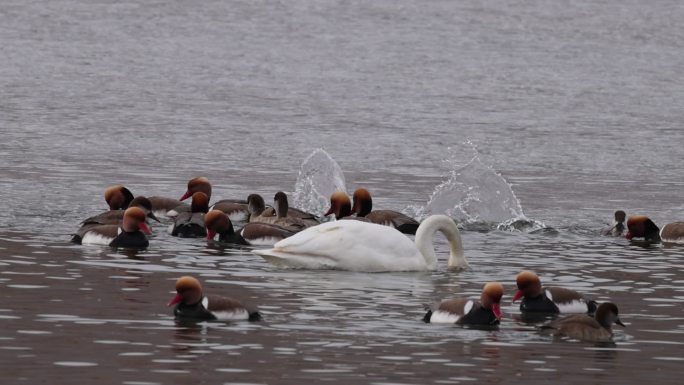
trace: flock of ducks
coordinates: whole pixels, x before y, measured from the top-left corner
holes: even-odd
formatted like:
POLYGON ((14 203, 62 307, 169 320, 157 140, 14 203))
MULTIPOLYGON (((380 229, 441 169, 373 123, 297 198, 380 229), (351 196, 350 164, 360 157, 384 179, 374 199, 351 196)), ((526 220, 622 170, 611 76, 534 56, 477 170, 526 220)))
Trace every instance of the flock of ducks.
MULTIPOLYGON (((419 223, 414 219, 393 210, 373 210, 371 194, 361 187, 353 193, 353 205, 347 194, 338 191, 332 194, 329 209, 322 217, 334 216, 334 221, 322 222, 323 218, 289 206, 286 193, 275 193, 273 206, 268 206, 259 194, 250 194, 246 200, 230 199, 217 201, 210 206, 211 184, 206 177, 196 177, 188 182, 186 193, 178 200, 159 196, 136 197, 122 185, 111 186, 105 192, 105 198, 110 210, 84 220, 72 240, 76 243, 131 248, 146 248, 149 244, 147 236, 151 234, 149 220, 160 222, 160 216, 170 219, 169 234, 181 237, 199 237, 237 245, 272 246, 268 249, 251 250, 276 266, 309 269, 337 269, 368 272, 435 270, 438 262, 432 241, 436 232, 442 232, 449 242, 450 254, 447 264, 449 270, 459 270, 467 267, 459 230, 452 219, 444 215, 433 215, 419 223), (404 234, 416 234, 414 242, 404 234), (232 223, 241 224, 237 230, 232 223), (191 204, 183 203, 190 197, 191 204)), ((599 304, 570 289, 555 287, 543 287, 538 276, 531 271, 522 271, 516 278, 517 291, 512 301, 521 300, 520 309, 523 316, 543 316, 576 313, 544 324, 539 329, 555 335, 590 341, 611 340, 613 323, 624 327, 618 316, 618 307, 610 302, 599 304)), ((203 320, 261 320, 261 313, 232 298, 205 295, 199 282, 195 277, 185 276, 176 281, 176 295, 169 303, 177 318, 203 320)), ((501 318, 500 302, 504 291, 501 282, 490 282, 484 286, 479 300, 461 298, 446 300, 428 310, 422 320, 427 323, 450 323, 481 326, 497 325, 501 318)), ((603 235, 624 236, 629 239, 642 238, 647 242, 684 242, 684 222, 670 223, 661 230, 646 216, 632 216, 625 222, 626 216, 623 211, 616 211, 614 225, 601 231, 603 235)))

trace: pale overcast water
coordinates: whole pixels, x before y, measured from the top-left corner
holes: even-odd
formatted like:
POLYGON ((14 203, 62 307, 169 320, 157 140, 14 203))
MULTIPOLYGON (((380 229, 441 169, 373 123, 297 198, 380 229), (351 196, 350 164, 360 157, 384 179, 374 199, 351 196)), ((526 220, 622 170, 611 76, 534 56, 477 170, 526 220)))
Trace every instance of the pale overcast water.
POLYGON ((7 384, 394 384, 541 383, 577 384, 680 383, 684 356, 684 247, 630 244, 626 239, 599 236, 617 209, 650 216, 658 225, 684 220, 684 6, 676 1, 220 1, 172 1, 0 0, 0 383, 7 384), (154 225, 148 250, 135 252, 69 243, 81 220, 105 209, 104 188, 123 183, 136 195, 182 196, 188 179, 203 174, 213 182, 213 200, 261 193, 269 203, 276 191, 283 190, 308 210, 323 210, 296 181, 312 165, 345 182, 347 193, 362 185, 372 191, 375 207, 399 210, 419 218, 445 212, 460 222, 469 270, 447 271, 448 244, 437 236, 438 270, 425 273, 365 273, 277 269, 246 249, 223 248, 200 239, 177 239, 165 232, 168 222, 154 225), (517 305, 511 305, 516 273, 524 269, 536 270, 545 284, 573 288, 600 301, 614 301, 627 328, 616 326, 612 344, 552 340, 521 320, 517 305), (189 273, 203 280, 206 292, 232 296, 259 307, 265 319, 258 323, 176 323, 167 302, 173 297, 175 279, 189 273), (421 323, 425 304, 452 296, 477 298, 485 281, 504 283, 503 320, 498 330, 481 330, 421 323))

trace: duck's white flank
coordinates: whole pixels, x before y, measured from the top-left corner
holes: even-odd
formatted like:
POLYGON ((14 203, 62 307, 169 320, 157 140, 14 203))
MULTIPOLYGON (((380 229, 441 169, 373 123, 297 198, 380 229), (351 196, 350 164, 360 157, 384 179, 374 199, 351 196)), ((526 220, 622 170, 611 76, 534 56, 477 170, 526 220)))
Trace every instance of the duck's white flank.
MULTIPOLYGON (((430 320, 431 323, 455 323, 463 316, 456 314, 440 310, 437 310, 432 313, 430 320)), ((470 300, 465 303, 463 311, 463 315, 468 314, 472 309, 474 305, 474 300, 470 300)))
MULTIPOLYGON (((114 238, 107 236, 101 234, 94 231, 88 231, 83 237, 80 244, 87 245, 103 245, 108 246, 112 242, 114 238)), ((122 229, 118 227, 117 235, 122 233, 122 229)))
POLYGON ((457 322, 460 318, 460 316, 455 314, 444 311, 437 310, 433 312, 430 318, 430 323, 448 323, 452 324, 457 322))
MULTIPOLYGON (((211 311, 211 313, 219 320, 225 321, 240 320, 245 320, 249 319, 249 314, 247 310, 243 308, 236 308, 231 310, 211 311)), ((209 309, 209 298, 205 296, 202 300, 202 303, 205 309, 209 309)))
MULTIPOLYGON (((577 313, 581 314, 583 313, 587 313, 588 309, 587 302, 583 299, 574 300, 569 302, 560 303, 554 301, 554 302, 559 309, 560 313, 570 314, 577 313)), ((552 292, 546 289, 545 293, 548 298, 553 301, 553 297, 552 292)))
POLYGON ((272 246, 274 245, 281 240, 281 238, 269 237, 258 237, 260 238, 248 239, 246 240, 251 244, 249 245, 258 246, 272 246))

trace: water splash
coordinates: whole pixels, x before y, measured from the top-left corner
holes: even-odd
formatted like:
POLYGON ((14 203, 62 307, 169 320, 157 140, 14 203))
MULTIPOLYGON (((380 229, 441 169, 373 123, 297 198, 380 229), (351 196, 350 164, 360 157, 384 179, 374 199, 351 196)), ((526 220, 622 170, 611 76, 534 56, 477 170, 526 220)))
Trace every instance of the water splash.
POLYGON ((514 231, 530 233, 550 235, 558 235, 558 230, 548 227, 542 222, 530 219, 524 216, 509 219, 509 220, 499 223, 496 227, 497 230, 504 231, 514 231))
POLYGON ((492 230, 535 232, 546 227, 543 223, 529 219, 525 216, 519 201, 508 182, 490 166, 483 163, 474 144, 468 141, 466 144, 470 151, 465 152, 457 152, 453 149, 449 148, 451 155, 444 161, 451 171, 446 176, 445 180, 435 188, 425 207, 415 209, 416 215, 421 218, 435 214, 445 214, 453 218, 468 228, 492 230))
POLYGON ((345 179, 341 167, 324 149, 320 148, 313 151, 302 163, 295 186, 295 190, 293 195, 294 207, 313 213, 322 213, 326 211, 329 206, 329 199, 331 194, 336 191, 342 191, 346 192, 345 179))

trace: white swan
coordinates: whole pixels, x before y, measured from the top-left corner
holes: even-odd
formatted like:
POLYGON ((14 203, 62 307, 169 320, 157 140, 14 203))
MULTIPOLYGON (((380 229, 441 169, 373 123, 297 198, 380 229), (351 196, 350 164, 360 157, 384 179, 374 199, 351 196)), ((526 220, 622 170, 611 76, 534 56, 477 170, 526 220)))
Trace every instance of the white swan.
POLYGON ((376 224, 353 220, 342 220, 324 223, 307 229, 276 243, 272 249, 252 251, 275 265, 282 267, 313 269, 336 269, 366 272, 402 271, 414 271, 435 270, 437 263, 433 242, 433 236, 436 231, 442 232, 450 243, 449 269, 462 269, 468 266, 464 254, 459 230, 452 219, 444 215, 433 215, 422 222, 416 232, 415 243, 405 235, 393 228, 376 224))

